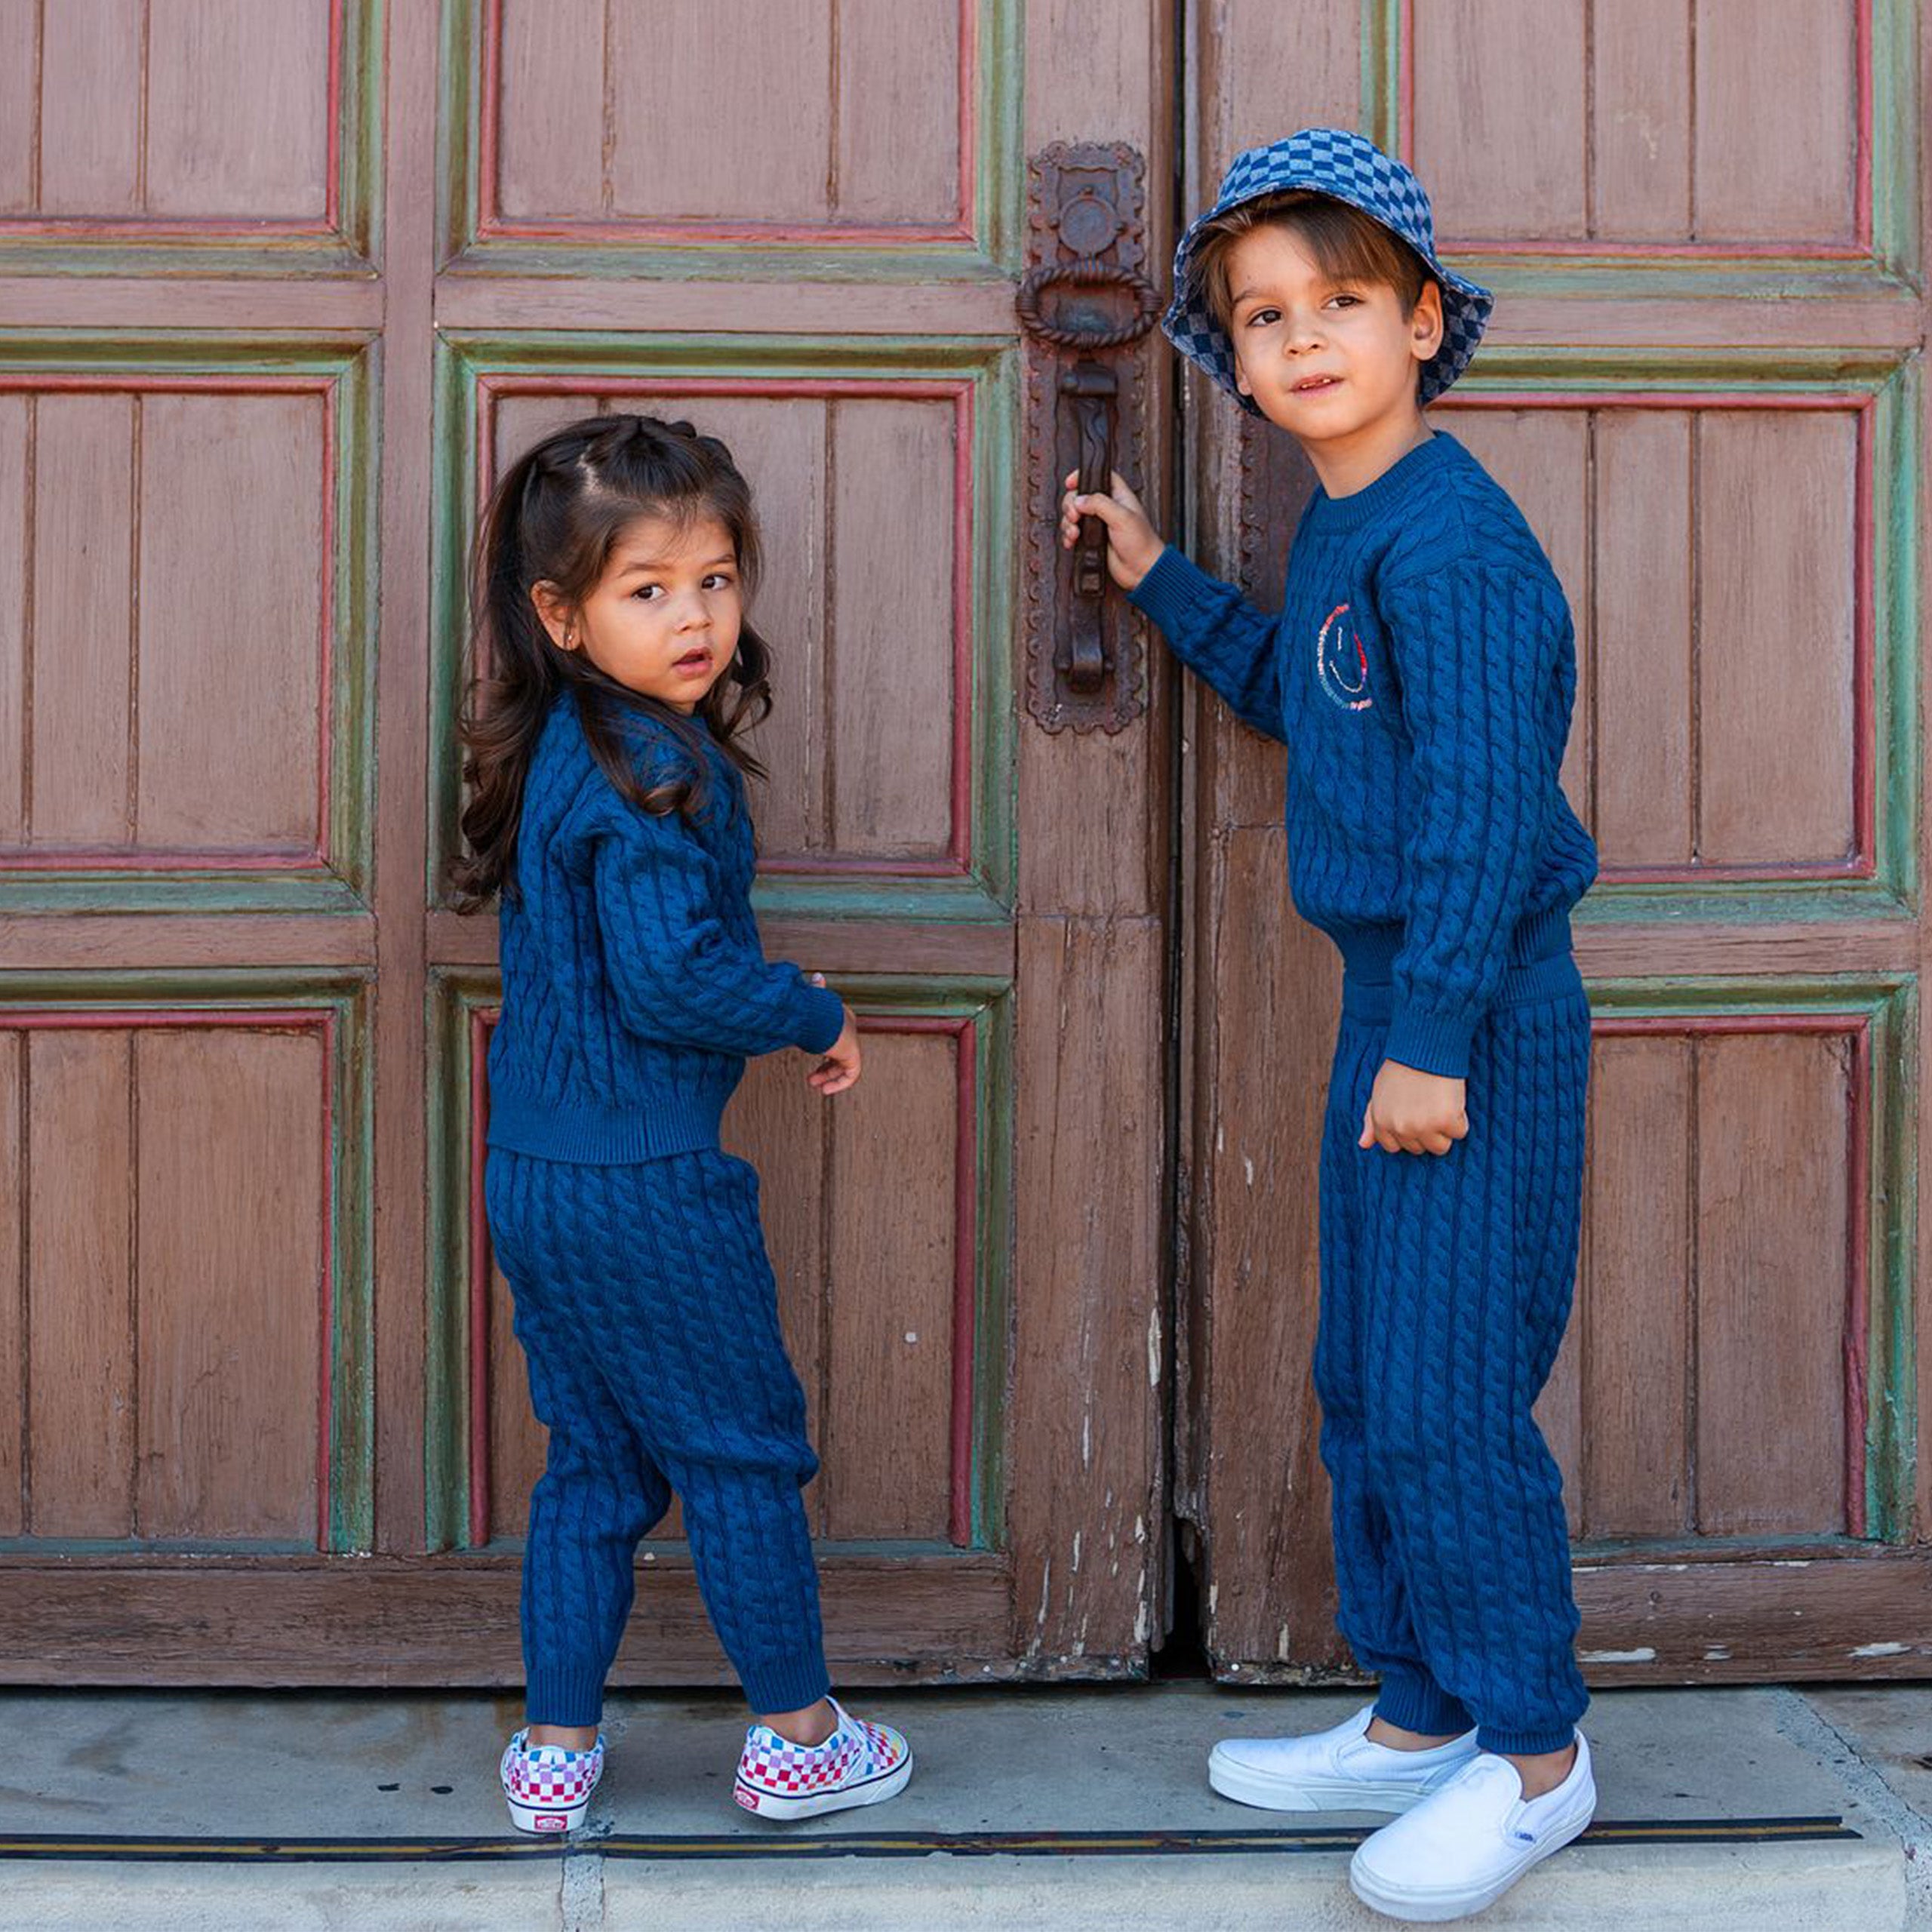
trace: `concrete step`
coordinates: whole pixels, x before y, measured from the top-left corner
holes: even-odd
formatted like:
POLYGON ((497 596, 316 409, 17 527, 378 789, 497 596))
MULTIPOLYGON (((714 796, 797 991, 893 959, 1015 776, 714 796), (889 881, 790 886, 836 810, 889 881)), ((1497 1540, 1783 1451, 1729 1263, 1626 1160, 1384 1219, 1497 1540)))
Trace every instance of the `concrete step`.
MULTIPOLYGON (((518 1925, 568 1928, 851 1925, 1220 1928, 1266 1924, 1361 1929, 1384 1925, 1346 1891, 1348 1850, 1374 1818, 1295 1820, 1229 1804, 1207 1789, 1201 1767, 1215 1737, 1322 1727, 1355 1707, 1351 1694, 1238 1691, 1191 1684, 855 1695, 854 1704, 908 1730, 920 1766, 906 1795, 888 1806, 780 1830, 744 1817, 728 1798, 743 1717, 724 1696, 618 1696, 607 1716, 611 1761, 587 1829, 561 1851, 510 1836, 496 1790, 495 1760, 515 1706, 487 1697, 0 1693, 14 1769, 0 1787, 0 1892, 10 1923, 26 1927, 355 1927, 359 1932, 518 1925)), ((1779 1689, 1607 1693, 1589 1718, 1602 1800, 1594 1833, 1534 1872, 1481 1921, 1494 1926, 1872 1932, 1931 1924, 1931 1774, 1916 1758, 1932 1740, 1932 1689, 1813 1693, 1779 1689)))

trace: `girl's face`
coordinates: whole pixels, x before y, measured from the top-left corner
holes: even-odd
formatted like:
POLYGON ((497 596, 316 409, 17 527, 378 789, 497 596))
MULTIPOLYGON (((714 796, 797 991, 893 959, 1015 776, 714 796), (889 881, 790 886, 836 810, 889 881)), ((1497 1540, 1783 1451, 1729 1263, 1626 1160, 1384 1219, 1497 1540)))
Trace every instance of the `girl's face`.
POLYGON ((1232 339, 1237 356, 1238 388, 1273 422, 1306 443, 1339 446, 1397 417, 1417 414, 1417 371, 1440 346, 1442 328, 1439 289, 1429 282, 1413 315, 1404 315, 1397 291, 1381 281, 1332 281, 1299 234, 1275 223, 1263 223, 1242 236, 1229 251, 1232 339))
POLYGON ((601 670, 629 689, 688 715, 693 712, 730 665, 736 652, 742 617, 740 571, 734 542, 726 526, 715 516, 701 515, 683 523, 648 514, 626 525, 614 543, 603 576, 578 608, 571 610, 548 583, 533 586, 531 597, 552 640, 560 648, 583 652, 601 670))

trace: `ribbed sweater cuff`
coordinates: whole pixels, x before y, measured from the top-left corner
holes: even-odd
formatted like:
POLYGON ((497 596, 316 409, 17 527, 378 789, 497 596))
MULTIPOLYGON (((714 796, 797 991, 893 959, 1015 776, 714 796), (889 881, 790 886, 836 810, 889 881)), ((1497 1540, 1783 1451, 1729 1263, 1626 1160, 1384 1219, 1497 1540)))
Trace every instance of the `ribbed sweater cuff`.
POLYGON ((540 1669, 528 1678, 526 1694, 526 1720, 528 1724, 574 1727, 588 1727, 601 1722, 603 1684, 601 1672, 580 1667, 540 1669))
POLYGON ((845 1006, 841 998, 828 989, 813 986, 808 980, 801 987, 799 1029, 795 1036, 798 1044, 807 1051, 823 1055, 836 1041, 844 1025, 845 1006))
POLYGON ((831 1687, 821 1646, 816 1644, 795 1654, 764 1657, 741 1668, 741 1679, 746 1699, 754 1713, 760 1716, 805 1709, 828 1694, 831 1687))
POLYGON ((1418 1071, 1445 1078, 1465 1078, 1468 1075, 1471 1043, 1476 1024, 1473 1018, 1435 1013, 1421 1007, 1398 1002, 1392 1016, 1383 1057, 1418 1071))
POLYGON ((1171 545, 1164 547, 1154 564, 1128 595, 1131 601, 1145 613, 1170 637, 1192 628, 1204 599, 1223 587, 1171 545))

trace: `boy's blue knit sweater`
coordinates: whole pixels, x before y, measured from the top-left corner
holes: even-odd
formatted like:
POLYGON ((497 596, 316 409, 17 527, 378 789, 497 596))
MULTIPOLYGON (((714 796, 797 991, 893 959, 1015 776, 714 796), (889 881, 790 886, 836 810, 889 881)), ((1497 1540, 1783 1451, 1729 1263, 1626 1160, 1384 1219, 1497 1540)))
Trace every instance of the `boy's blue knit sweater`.
MULTIPOLYGON (((822 1054, 843 1026, 843 1003, 792 966, 765 961, 749 901, 755 857, 741 774, 703 730, 706 803, 695 819, 651 814, 620 795, 595 762, 584 737, 575 698, 567 693, 552 706, 526 774, 515 866, 518 891, 504 894, 499 926, 503 1002, 490 1051, 490 1145, 555 1160, 614 1164, 717 1146, 721 1112, 742 1076, 746 1057, 792 1046, 822 1054)), ((668 728, 640 712, 627 727, 647 786, 691 764, 668 728)))
POLYGON ((1283 612, 1272 617, 1168 548, 1132 594, 1187 662, 1251 724, 1291 746, 1286 808, 1292 891, 1300 914, 1336 940, 1352 973, 1395 986, 1387 1057, 1427 1072, 1466 1076, 1472 1032, 1503 987, 1507 971, 1567 950, 1567 913, 1595 876, 1595 847, 1564 798, 1558 780, 1577 683, 1574 631, 1565 596, 1544 553, 1510 497, 1454 438, 1439 431, 1361 491, 1336 500, 1318 491, 1303 517, 1291 554, 1283 612))

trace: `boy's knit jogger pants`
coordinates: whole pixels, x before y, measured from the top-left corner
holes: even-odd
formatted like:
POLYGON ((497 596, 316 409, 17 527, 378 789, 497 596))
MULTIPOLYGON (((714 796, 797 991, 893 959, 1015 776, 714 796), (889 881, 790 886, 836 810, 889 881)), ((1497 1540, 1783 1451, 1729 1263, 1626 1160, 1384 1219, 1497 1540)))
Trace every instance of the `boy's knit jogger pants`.
POLYGON ((1321 1180, 1321 1306, 1315 1376, 1322 1407, 1321 1452, 1332 1482, 1341 1627, 1362 1667, 1381 1676, 1377 1715, 1405 1729, 1440 1735, 1478 1727, 1483 1749, 1528 1754, 1565 1748, 1588 1700, 1572 1652, 1577 1625, 1559 1473, 1531 1413, 1557 1355, 1572 1300, 1578 1233, 1589 1044, 1589 1010, 1580 979, 1567 958, 1516 970, 1474 1039, 1467 1088, 1468 1136, 1444 1156, 1394 1155, 1356 1145, 1387 1035, 1391 989, 1348 982, 1325 1118, 1321 1180))
POLYGON ((784 1349, 752 1168, 713 1149, 611 1168, 552 1162, 496 1149, 488 1155, 486 1195, 495 1256, 511 1285, 535 1411, 549 1432, 546 1467, 531 1497, 521 1608, 530 1723, 586 1727, 599 1721, 604 1685, 632 1603, 635 1549, 679 1497, 698 1586, 714 1627, 755 1712, 775 1713, 808 1706, 827 1693, 816 1571, 800 1490, 818 1468, 807 1438, 804 1398, 784 1349))

